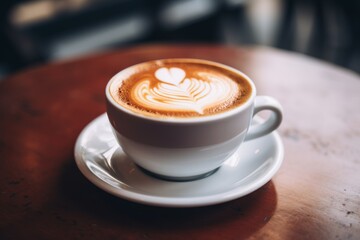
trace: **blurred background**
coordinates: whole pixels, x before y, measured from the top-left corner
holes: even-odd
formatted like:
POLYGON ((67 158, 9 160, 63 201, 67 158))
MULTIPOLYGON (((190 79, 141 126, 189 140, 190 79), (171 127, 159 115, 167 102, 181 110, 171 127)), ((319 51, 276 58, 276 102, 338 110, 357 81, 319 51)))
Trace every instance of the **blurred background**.
POLYGON ((269 46, 301 53, 320 59, 360 72, 360 1, 356 0, 152 0, 0 0, 0 79, 7 75, 28 67, 51 61, 61 60, 115 48, 144 43, 219 43, 233 45, 258 45, 269 46))

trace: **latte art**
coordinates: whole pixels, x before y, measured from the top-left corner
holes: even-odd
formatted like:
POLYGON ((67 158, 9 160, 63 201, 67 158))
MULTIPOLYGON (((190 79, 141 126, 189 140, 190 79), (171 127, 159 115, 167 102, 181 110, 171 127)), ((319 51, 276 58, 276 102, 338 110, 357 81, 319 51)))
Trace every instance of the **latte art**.
POLYGON ((194 111, 200 114, 204 114, 205 109, 216 105, 220 105, 224 102, 228 101, 234 98, 238 91, 238 85, 229 79, 225 80, 211 73, 201 72, 197 73, 201 79, 195 78, 187 78, 184 70, 180 68, 160 68, 155 73, 155 77, 159 82, 153 86, 148 78, 142 79, 134 86, 131 92, 131 95, 136 103, 145 108, 163 111, 194 111))
POLYGON ((133 66, 122 71, 115 76, 109 87, 110 93, 114 101, 121 106, 134 113, 146 116, 158 118, 184 118, 199 117, 217 114, 226 111, 230 110, 246 102, 252 95, 252 89, 251 82, 238 72, 220 64, 212 63, 207 61, 192 59, 164 59, 166 60, 151 61, 133 66))

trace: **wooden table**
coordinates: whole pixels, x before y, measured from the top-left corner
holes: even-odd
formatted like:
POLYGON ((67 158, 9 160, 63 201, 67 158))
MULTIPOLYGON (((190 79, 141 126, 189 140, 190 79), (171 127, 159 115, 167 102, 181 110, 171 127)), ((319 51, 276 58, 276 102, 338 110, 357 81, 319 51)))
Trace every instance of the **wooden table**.
POLYGON ((204 239, 241 239, 247 237, 255 239, 360 239, 360 77, 353 72, 297 54, 265 48, 244 48, 200 45, 178 45, 170 46, 150 45, 123 49, 89 57, 31 68, 9 77, 0 83, 0 239, 204 239), (187 57, 207 59, 223 63, 242 70, 255 80, 259 93, 276 97, 284 106, 284 119, 279 131, 285 146, 285 158, 281 169, 269 183, 250 195, 227 203, 207 207, 184 209, 174 209, 145 206, 125 201, 102 191, 86 180, 75 165, 73 151, 76 138, 86 124, 105 111, 104 88, 110 77, 123 68, 143 61, 171 57, 187 57))

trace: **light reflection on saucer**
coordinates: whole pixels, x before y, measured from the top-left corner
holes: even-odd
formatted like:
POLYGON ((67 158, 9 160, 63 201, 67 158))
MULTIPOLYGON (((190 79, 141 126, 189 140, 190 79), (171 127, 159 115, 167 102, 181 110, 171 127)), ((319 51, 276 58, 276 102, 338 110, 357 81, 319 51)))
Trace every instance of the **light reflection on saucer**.
POLYGON ((265 184, 271 179, 281 166, 284 154, 283 145, 279 135, 275 132, 254 140, 245 141, 231 157, 227 159, 219 170, 210 176, 199 180, 184 182, 174 182, 157 179, 143 173, 120 148, 111 132, 106 114, 103 114, 90 123, 82 132, 78 138, 75 148, 75 160, 80 170, 90 181, 101 189, 121 198, 143 204, 167 207, 191 207, 211 205, 228 201, 244 196, 256 190, 265 184))

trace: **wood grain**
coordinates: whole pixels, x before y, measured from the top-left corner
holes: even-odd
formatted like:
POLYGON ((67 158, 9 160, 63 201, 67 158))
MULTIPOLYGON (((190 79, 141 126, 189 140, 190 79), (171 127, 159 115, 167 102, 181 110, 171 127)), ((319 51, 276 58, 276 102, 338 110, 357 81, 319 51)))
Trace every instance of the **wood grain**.
POLYGON ((49 64, 28 69, 11 76, 0 82, 0 239, 244 239, 360 239, 360 77, 350 71, 297 54, 266 48, 252 47, 248 48, 205 45, 148 45, 121 49, 70 61, 49 64), (248 74, 255 82, 259 95, 271 95, 278 99, 284 107, 284 119, 279 131, 285 145, 285 159, 282 167, 272 180, 257 191, 243 198, 215 206, 187 209, 174 209, 151 207, 128 202, 110 195, 95 187, 83 177, 74 162, 73 151, 76 138, 86 124, 105 111, 104 89, 108 80, 121 69, 139 62, 170 57, 188 57, 212 60, 232 66, 248 74))

